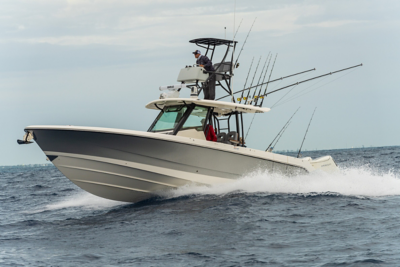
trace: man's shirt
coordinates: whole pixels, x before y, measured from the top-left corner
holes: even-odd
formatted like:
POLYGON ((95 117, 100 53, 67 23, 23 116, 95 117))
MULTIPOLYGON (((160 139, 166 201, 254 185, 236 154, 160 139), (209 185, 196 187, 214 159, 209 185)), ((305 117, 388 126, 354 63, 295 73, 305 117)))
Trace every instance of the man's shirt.
POLYGON ((197 57, 196 64, 200 65, 204 65, 204 68, 208 71, 215 71, 215 70, 210 59, 206 56, 202 55, 200 55, 198 59, 197 57))

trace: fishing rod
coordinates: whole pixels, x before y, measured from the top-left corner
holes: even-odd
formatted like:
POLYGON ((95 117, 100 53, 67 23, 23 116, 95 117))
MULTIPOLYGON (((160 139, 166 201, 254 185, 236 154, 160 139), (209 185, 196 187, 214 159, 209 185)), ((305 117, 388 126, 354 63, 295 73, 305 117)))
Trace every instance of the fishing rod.
POLYGON ((287 95, 293 90, 297 87, 295 86, 291 89, 277 101, 271 106, 271 109, 278 103, 287 95))
POLYGON ((243 19, 243 17, 238 27, 234 36, 234 38, 235 38, 242 23, 243 19))
MULTIPOLYGON (((262 70, 261 69, 260 76, 258 82, 259 85, 262 77, 262 75, 263 73, 269 57, 270 51, 269 54, 268 54, 262 70)), ((257 89, 257 86, 254 91, 252 99, 254 99, 257 89)), ((251 102, 250 103, 251 105, 251 102)))
MULTIPOLYGON (((286 76, 273 80, 272 81, 261 84, 262 85, 269 83, 272 83, 278 81, 294 76, 302 74, 308 72, 316 70, 315 68, 313 69, 312 69, 301 72, 286 76)), ((248 88, 243 89, 235 92, 233 94, 239 93, 253 88, 256 87, 255 85, 254 87, 248 88)), ((219 100, 229 96, 232 96, 230 95, 226 95, 217 99, 215 100, 219 100)), ((258 87, 260 85, 259 83, 258 87)))
POLYGON ((309 127, 310 125, 316 109, 315 107, 313 114, 312 115, 309 123, 304 137, 300 148, 298 153, 297 158, 299 158, 303 144, 309 129, 309 127))
MULTIPOLYGON (((262 56, 260 56, 260 58, 256 67, 256 69, 250 86, 251 88, 254 81, 254 79, 256 75, 258 69, 262 56)), ((246 98, 247 100, 250 94, 250 90, 249 90, 246 98)))
MULTIPOLYGON (((269 68, 270 60, 271 62, 272 54, 271 57, 269 57, 270 56, 271 53, 269 52, 268 56, 267 55, 267 61, 268 59, 269 58, 270 58, 269 60, 266 71, 264 75, 263 82, 264 82, 266 74, 269 68)), ((242 91, 242 93, 241 97, 237 99, 241 104, 242 99, 245 100, 247 99, 243 99, 243 95, 244 91, 242 91)), ((244 88, 245 90, 245 85, 244 88)), ((261 73, 262 75, 262 72, 261 73)), ((247 78, 246 79, 247 81, 247 78)))
POLYGON ((249 133, 249 131, 253 123, 253 121, 255 117, 254 115, 253 118, 250 124, 245 137, 245 140, 247 140, 247 137, 249 133))
MULTIPOLYGON (((264 75, 263 82, 264 82, 269 66, 272 56, 272 55, 269 51, 269 53, 266 60, 267 61, 270 54, 271 54, 271 56, 266 70, 264 75)), ((253 123, 256 113, 255 114, 254 112, 253 117, 249 126, 248 130, 246 134, 246 138, 247 138, 249 131, 253 123)), ((263 69, 260 74, 260 78, 258 83, 259 83, 262 76, 262 75, 264 68, 263 69)), ((256 86, 256 88, 253 95, 253 99, 254 99, 257 88, 256 86)), ((262 88, 261 86, 260 90, 260 92, 262 88)), ((242 96, 243 98, 243 94, 242 92, 242 96)), ((244 100, 248 100, 246 99, 248 98, 244 99, 244 100)), ((241 104, 241 100, 240 98, 240 102, 241 104)), ((265 68, 265 63, 264 66, 265 68)))
MULTIPOLYGON (((244 88, 246 87, 247 81, 251 70, 254 59, 254 57, 253 57, 250 67, 248 74, 246 78, 244 88)), ((238 99, 240 105, 243 98, 244 91, 242 91, 242 96, 241 94, 240 100, 238 99)))
MULTIPOLYGON (((265 96, 276 92, 293 86, 298 85, 302 83, 303 83, 316 79, 330 75, 340 72, 350 69, 362 66, 364 64, 360 64, 355 66, 354 66, 343 69, 318 76, 305 80, 289 85, 272 91, 262 96, 266 97, 265 96)), ((248 89, 250 89, 249 87, 248 89)))
MULTIPOLYGON (((305 95, 320 88, 337 80, 347 75, 348 75, 354 71, 356 70, 354 68, 353 70, 342 75, 330 81, 310 90, 306 92, 304 91, 311 88, 320 82, 317 82, 310 86, 304 89, 296 94, 290 98, 285 100, 284 102, 279 104, 278 106, 282 105, 295 99, 305 95)), ((319 81, 323 81, 325 79, 323 79, 319 81)), ((273 106, 276 106, 276 102, 273 106)), ((292 91, 295 87, 291 89, 292 91)))
POLYGON ((267 152, 268 150, 272 145, 276 139, 285 128, 291 120, 296 113, 297 113, 300 108, 300 106, 289 119, 282 128, 277 135, 270 144, 265 151, 267 152))
MULTIPOLYGON (((234 70, 235 66, 232 65, 235 51, 236 46, 235 41, 236 34, 235 33, 235 27, 236 9, 236 0, 235 0, 234 11, 233 31, 233 35, 232 44, 233 49, 231 59, 231 68, 230 72, 231 76, 229 83, 230 90, 229 90, 231 94, 231 99, 232 103, 235 103, 235 100, 232 91, 233 86, 234 70)), ((228 48, 227 53, 229 50, 229 46, 228 44, 228 48)), ((214 47, 215 49, 215 46, 214 47)))
MULTIPOLYGON (((266 71, 265 71, 262 83, 264 83, 266 76, 268 72, 269 67, 272 57, 272 52, 268 63, 268 65, 266 71)), ((261 93, 262 87, 261 85, 258 95, 262 94, 261 93)), ((255 105, 256 105, 258 101, 258 96, 255 101, 255 105)))
POLYGON ((288 127, 290 126, 291 122, 284 128, 284 129, 282 133, 280 135, 276 142, 271 146, 273 147, 271 147, 269 152, 271 152, 276 146, 282 136, 288 127))
POLYGON ((252 24, 252 25, 246 37, 241 49, 237 58, 235 62, 234 66, 237 66, 237 63, 242 52, 245 44, 246 44, 248 38, 250 33, 257 18, 258 17, 256 17, 252 24))
MULTIPOLYGON (((258 96, 259 97, 265 97, 265 96, 276 92, 293 86, 316 79, 330 75, 340 72, 350 69, 358 67, 363 66, 363 64, 358 64, 360 65, 357 65, 343 69, 325 74, 323 75, 317 76, 309 79, 294 83, 290 85, 277 89, 265 94, 266 95, 258 96)), ((254 85, 253 87, 250 87, 242 90, 249 90, 255 87, 254 85)), ((294 74, 296 75, 301 74, 307 72, 307 71, 305 71, 300 73, 294 74)), ((231 95, 227 95, 218 99, 216 100, 218 100, 231 95)), ((280 79, 277 79, 270 82, 273 82, 282 79, 281 77, 280 79)), ((233 93, 233 94, 243 91, 241 90, 239 91, 233 93)), ((289 75, 291 76, 282 77, 285 78, 295 75, 289 75)), ((314 69, 310 70, 307 70, 309 71, 316 70, 314 69)))
MULTIPOLYGON (((278 54, 277 53, 271 70, 268 81, 270 81, 271 76, 275 65, 276 59, 278 54)), ((264 95, 266 94, 268 86, 268 83, 267 83, 264 91, 264 95)), ((265 97, 262 97, 262 100, 260 104, 260 107, 262 107, 265 97)))

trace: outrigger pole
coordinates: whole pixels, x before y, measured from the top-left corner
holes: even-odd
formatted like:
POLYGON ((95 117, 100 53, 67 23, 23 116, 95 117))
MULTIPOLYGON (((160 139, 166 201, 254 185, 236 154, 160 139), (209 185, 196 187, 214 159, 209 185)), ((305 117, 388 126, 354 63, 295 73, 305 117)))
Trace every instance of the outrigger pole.
MULTIPOLYGON (((316 70, 315 68, 313 69, 312 69, 301 72, 286 76, 273 80, 269 82, 263 83, 261 85, 268 84, 266 83, 271 83, 288 78, 294 76, 302 74, 308 72, 316 70)), ((252 88, 253 88, 252 86, 251 88, 247 88, 237 91, 232 94, 234 94, 242 92, 243 94, 243 92, 252 88)), ((217 99, 215 100, 219 100, 229 96, 232 96, 230 95, 226 95, 217 99)), ((260 84, 258 85, 259 87, 260 85, 260 84)), ((255 87, 257 86, 253 86, 255 87)))
MULTIPOLYGON (((275 90, 265 94, 265 95, 262 96, 264 97, 268 95, 284 89, 306 82, 323 77, 334 74, 340 72, 350 69, 358 67, 363 65, 364 64, 361 64, 354 66, 343 69, 318 76, 305 80, 289 85, 275 90)), ((262 107, 261 105, 260 107, 262 107)))
MULTIPOLYGON (((293 86, 316 79, 330 75, 340 72, 350 69, 358 67, 363 66, 363 64, 359 64, 354 66, 343 69, 318 76, 305 80, 286 86, 275 90, 265 94, 257 97, 265 97, 265 96, 276 92, 293 86)), ((304 73, 315 70, 315 68, 309 70, 298 73, 284 77, 273 80, 264 84, 270 83, 290 77, 304 73)), ((247 90, 249 90, 257 86, 253 86, 233 93, 234 94, 247 90)), ((230 96, 231 95, 227 95, 218 99, 216 100, 219 100, 228 96, 230 96)))
POLYGON ((310 125, 316 109, 315 107, 313 114, 312 115, 309 123, 304 137, 298 153, 297 158, 299 158, 303 144, 305 139, 308 132, 309 127, 310 125))
POLYGON ((286 123, 278 133, 277 135, 270 144, 265 151, 267 152, 268 150, 272 145, 276 139, 281 133, 290 122, 294 115, 297 113, 300 108, 300 106, 289 119, 286 123))

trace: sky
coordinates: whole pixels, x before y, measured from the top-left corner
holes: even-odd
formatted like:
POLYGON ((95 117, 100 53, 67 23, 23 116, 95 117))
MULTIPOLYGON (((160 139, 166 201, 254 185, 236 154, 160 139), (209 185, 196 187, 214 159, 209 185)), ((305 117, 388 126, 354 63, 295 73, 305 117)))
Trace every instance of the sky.
MULTIPOLYGON (((296 109, 301 108, 277 145, 276 150, 298 150, 314 108, 317 108, 303 148, 307 150, 399 145, 400 126, 398 122, 400 91, 398 72, 400 68, 400 16, 400 2, 395 0, 271 1, 235 1, 218 1, 212 0, 194 1, 172 0, 163 1, 141 0, 130 1, 124 0, 0 0, 0 165, 9 165, 46 163, 46 157, 36 144, 19 146, 15 140, 23 138, 25 127, 31 125, 69 125, 105 127, 146 131, 159 112, 144 108, 147 103, 159 97, 159 86, 175 84, 180 69, 196 61, 191 53, 198 48, 188 40, 204 37, 231 38, 240 24, 236 38, 240 50, 254 20, 254 26, 243 49, 233 82, 234 91, 242 89, 253 57, 256 63, 261 56, 261 67, 269 52, 278 55, 271 79, 314 68, 313 72, 271 84, 269 91, 298 81, 363 63, 361 67, 297 86, 278 103, 288 90, 273 94, 266 99, 263 107, 272 107, 270 112, 256 115, 248 133, 247 146, 264 150, 296 109)), ((246 114, 245 126, 246 132, 254 115, 246 114)), ((189 92, 181 92, 182 97, 189 96, 189 92)), ((217 89, 217 97, 225 94, 217 89)), ((260 66, 255 79, 260 77, 260 66)), ((254 64, 250 78, 254 73, 254 64)))

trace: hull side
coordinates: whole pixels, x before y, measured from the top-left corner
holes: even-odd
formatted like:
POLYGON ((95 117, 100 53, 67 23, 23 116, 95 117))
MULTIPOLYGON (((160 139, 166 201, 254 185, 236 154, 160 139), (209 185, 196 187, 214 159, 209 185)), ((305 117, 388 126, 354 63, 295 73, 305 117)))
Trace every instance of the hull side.
POLYGON ((258 169, 264 169, 285 174, 306 173, 306 169, 300 167, 246 155, 184 143, 158 139, 156 133, 153 138, 140 136, 73 130, 33 129, 34 139, 59 170, 74 183, 86 191, 105 198, 129 202, 136 202, 150 197, 156 192, 175 188, 188 183, 211 184, 224 183, 258 169))

